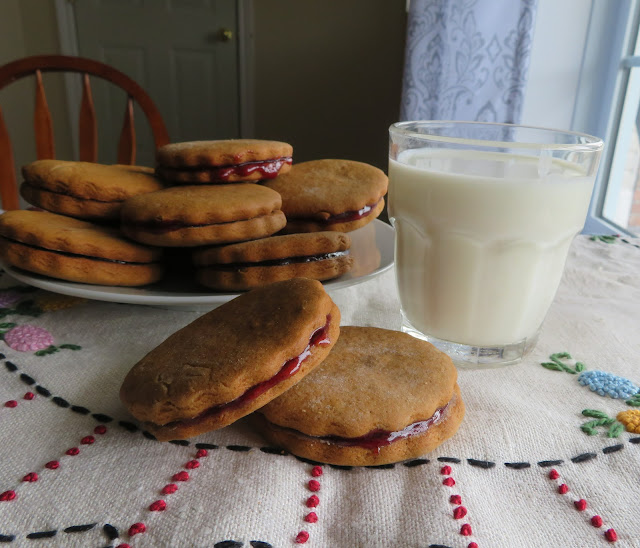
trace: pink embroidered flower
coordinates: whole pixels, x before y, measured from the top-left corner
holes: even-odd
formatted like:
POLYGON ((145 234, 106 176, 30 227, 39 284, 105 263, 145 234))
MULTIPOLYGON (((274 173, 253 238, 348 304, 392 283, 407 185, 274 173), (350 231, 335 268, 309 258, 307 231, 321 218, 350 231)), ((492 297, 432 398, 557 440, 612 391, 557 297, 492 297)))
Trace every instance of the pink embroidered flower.
POLYGON ((17 326, 4 334, 4 339, 8 346, 15 350, 22 352, 42 350, 52 345, 54 340, 51 334, 46 330, 42 328, 26 324, 27 325, 17 326))
POLYGON ((15 304, 21 299, 22 295, 15 291, 2 291, 0 294, 0 308, 9 308, 15 304))

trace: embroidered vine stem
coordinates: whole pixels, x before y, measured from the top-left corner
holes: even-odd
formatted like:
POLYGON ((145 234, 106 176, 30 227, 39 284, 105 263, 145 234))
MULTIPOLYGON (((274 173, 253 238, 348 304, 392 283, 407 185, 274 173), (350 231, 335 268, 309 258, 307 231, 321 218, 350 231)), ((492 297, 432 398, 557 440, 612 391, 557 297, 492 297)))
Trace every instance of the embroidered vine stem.
POLYGON ((574 368, 562 362, 562 360, 572 360, 571 355, 567 352, 559 352, 551 355, 550 358, 551 362, 543 362, 541 365, 546 368, 551 370, 562 371, 572 374, 576 374, 581 372, 586 368, 582 362, 576 362, 574 368))
POLYGON ((582 431, 591 436, 597 435, 599 427, 608 427, 607 432, 607 437, 612 438, 617 438, 625 429, 625 425, 614 418, 609 417, 607 414, 601 411, 589 409, 582 410, 582 415, 595 419, 585 423, 580 427, 582 431))
POLYGON ((40 357, 52 354, 59 351, 60 349, 79 350, 81 349, 81 346, 70 344, 63 344, 59 346, 51 345, 44 349, 36 351, 35 355, 40 357))

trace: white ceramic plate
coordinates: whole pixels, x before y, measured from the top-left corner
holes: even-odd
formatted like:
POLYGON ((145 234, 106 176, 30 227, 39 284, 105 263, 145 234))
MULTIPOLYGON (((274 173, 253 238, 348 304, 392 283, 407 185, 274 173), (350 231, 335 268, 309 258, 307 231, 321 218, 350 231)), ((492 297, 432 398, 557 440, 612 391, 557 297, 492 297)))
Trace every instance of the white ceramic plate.
MULTIPOLYGON (((164 279, 157 283, 138 288, 94 285, 64 281, 32 273, 0 263, 7 273, 19 281, 46 290, 66 295, 110 302, 190 309, 211 308, 219 305, 237 296, 237 293, 221 293, 208 291, 191 279, 164 279)), ((394 256, 394 229, 389 225, 377 219, 364 227, 348 234, 352 240, 351 253, 354 259, 354 264, 350 272, 335 279, 324 282, 325 290, 332 291, 364 282, 392 267, 394 256)))

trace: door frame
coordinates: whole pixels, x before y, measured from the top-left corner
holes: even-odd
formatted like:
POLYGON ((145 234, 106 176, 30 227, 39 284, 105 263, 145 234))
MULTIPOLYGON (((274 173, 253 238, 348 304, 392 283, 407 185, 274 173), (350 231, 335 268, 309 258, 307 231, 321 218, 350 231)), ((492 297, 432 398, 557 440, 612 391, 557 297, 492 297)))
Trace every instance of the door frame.
MULTIPOLYGON (((254 136, 255 119, 254 106, 254 17, 253 0, 236 0, 238 29, 237 37, 238 43, 238 87, 239 123, 240 137, 249 138, 254 136)), ((75 56, 79 55, 73 0, 54 0, 61 54, 75 56)), ((67 103, 67 111, 70 122, 72 146, 74 151, 79 151, 79 139, 77 121, 74 114, 77 110, 71 106, 80 104, 82 91, 80 81, 71 74, 66 74, 65 81, 67 103)))

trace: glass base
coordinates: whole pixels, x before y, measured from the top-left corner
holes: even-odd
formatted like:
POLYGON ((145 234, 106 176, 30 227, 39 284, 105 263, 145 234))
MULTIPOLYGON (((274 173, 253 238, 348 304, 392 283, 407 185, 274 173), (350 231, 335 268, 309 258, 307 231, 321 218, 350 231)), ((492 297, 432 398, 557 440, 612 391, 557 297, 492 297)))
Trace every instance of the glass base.
POLYGON ((539 330, 533 336, 511 344, 505 345, 475 346, 452 342, 424 334, 411 325, 409 321, 403 317, 402 331, 432 344, 437 348, 450 356, 456 366, 464 368, 489 368, 517 364, 534 348, 538 338, 539 330))

